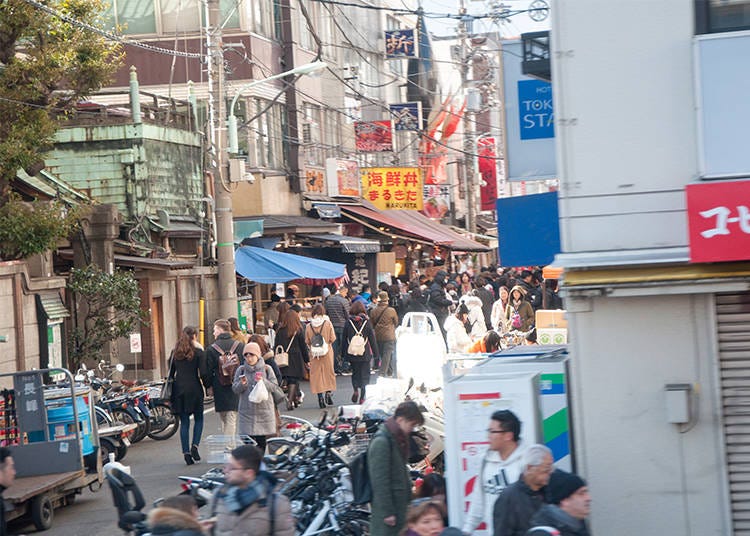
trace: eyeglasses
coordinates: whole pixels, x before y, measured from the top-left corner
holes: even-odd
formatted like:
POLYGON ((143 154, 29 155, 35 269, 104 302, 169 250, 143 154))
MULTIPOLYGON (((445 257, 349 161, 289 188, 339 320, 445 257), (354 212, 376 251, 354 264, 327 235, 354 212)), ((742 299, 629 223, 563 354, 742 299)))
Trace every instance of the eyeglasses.
POLYGON ((242 471, 247 469, 243 467, 235 467, 227 465, 227 466, 224 467, 224 471, 226 472, 237 471, 242 471))
POLYGON ((243 354, 244 357, 248 357, 258 355, 250 352, 248 352, 243 354))
POLYGON ((510 431, 504 430, 499 430, 487 429, 487 433, 492 434, 496 434, 509 432, 510 431))

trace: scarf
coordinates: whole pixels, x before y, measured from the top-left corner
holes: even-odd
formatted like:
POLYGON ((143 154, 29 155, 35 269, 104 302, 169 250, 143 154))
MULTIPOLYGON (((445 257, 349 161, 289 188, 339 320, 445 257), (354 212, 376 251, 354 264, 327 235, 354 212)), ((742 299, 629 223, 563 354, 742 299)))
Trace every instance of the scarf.
POLYGON ((398 448, 402 455, 404 463, 409 459, 409 444, 407 436, 399 426, 394 417, 389 417, 384 423, 385 427, 391 434, 396 442, 398 448))
POLYGON ((273 487, 274 482, 273 477, 264 471, 260 471, 255 479, 247 487, 243 488, 236 486, 231 486, 219 491, 219 499, 222 500, 228 510, 238 515, 250 506, 256 502, 264 506, 269 492, 273 487))

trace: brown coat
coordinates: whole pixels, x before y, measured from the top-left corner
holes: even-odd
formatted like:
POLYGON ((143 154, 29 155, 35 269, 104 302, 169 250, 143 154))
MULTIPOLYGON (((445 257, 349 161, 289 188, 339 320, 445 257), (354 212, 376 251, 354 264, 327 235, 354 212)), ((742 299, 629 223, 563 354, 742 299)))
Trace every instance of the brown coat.
POLYGON ((336 340, 334 329, 330 321, 326 318, 321 326, 314 328, 311 323, 306 326, 305 333, 305 343, 310 346, 313 334, 313 331, 320 332, 324 340, 328 345, 328 353, 319 357, 315 357, 310 354, 310 387, 313 394, 323 393, 336 390, 336 378, 334 368, 334 360, 332 343, 336 340))
POLYGON ((387 303, 379 303, 369 314, 371 323, 375 331, 376 341, 396 341, 395 330, 399 326, 398 315, 395 309, 387 305, 387 303))
MULTIPOLYGON (((222 500, 215 500, 212 511, 216 513, 217 521, 214 530, 214 536, 270 536, 270 513, 269 506, 260 507, 258 503, 252 504, 238 515, 228 510, 222 500)), ((274 501, 275 520, 273 536, 293 536, 295 532, 293 520, 289 503, 287 497, 277 491, 274 501)))

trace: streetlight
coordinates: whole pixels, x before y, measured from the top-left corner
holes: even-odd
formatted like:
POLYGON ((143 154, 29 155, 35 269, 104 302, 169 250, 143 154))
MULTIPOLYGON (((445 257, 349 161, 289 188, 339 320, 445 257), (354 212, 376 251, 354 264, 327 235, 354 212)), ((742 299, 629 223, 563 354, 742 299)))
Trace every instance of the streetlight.
POLYGON ((253 87, 266 82, 292 75, 303 75, 312 73, 327 68, 327 63, 320 61, 315 62, 302 65, 288 71, 276 74, 264 79, 253 81, 241 87, 236 93, 232 101, 230 106, 227 124, 228 150, 229 154, 235 154, 239 152, 238 145, 238 137, 237 120, 234 114, 234 109, 237 101, 243 92, 253 87))

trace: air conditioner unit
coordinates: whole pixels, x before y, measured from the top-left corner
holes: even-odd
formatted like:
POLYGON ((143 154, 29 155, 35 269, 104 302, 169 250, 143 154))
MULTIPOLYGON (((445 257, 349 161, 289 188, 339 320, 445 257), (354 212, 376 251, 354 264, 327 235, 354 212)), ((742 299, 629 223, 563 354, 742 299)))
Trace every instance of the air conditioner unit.
POLYGON ((247 182, 252 184, 255 180, 255 176, 251 173, 247 171, 246 164, 247 162, 245 158, 233 158, 229 160, 229 178, 230 182, 247 182))
POLYGON ((308 121, 302 123, 302 144, 311 144, 319 141, 319 127, 317 123, 308 121))

